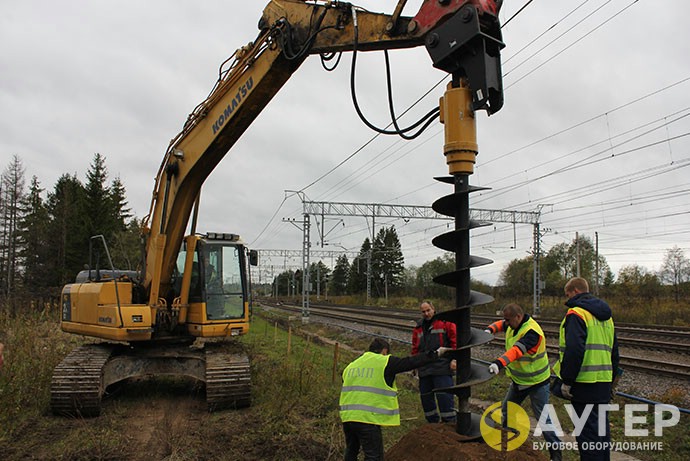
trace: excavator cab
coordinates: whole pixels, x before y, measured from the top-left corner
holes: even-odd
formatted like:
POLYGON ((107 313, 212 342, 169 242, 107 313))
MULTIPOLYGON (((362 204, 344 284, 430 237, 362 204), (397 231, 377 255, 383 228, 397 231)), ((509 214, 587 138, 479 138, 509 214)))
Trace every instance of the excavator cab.
POLYGON ((250 312, 249 264, 255 259, 236 234, 220 233, 208 233, 204 235, 189 235, 184 241, 176 262, 174 287, 177 296, 172 304, 180 306, 180 324, 186 324, 188 332, 193 336, 208 337, 241 335, 247 332, 250 312), (189 270, 189 289, 185 292, 185 269, 189 270))

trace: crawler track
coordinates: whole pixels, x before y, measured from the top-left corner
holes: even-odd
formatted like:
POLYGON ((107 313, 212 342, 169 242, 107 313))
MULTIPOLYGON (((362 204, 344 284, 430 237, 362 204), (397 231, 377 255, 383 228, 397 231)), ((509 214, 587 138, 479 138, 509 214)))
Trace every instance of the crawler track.
POLYGON ((114 347, 107 345, 92 344, 79 347, 73 351, 55 368, 51 384, 51 399, 50 404, 53 414, 88 416, 96 416, 100 414, 101 408, 101 398, 105 389, 103 383, 102 370, 112 354, 114 347))
POLYGON ((245 354, 229 352, 207 345, 206 350, 206 396, 208 408, 212 411, 228 408, 239 408, 251 406, 251 379, 249 359, 245 354))
POLYGON ((231 408, 248 407, 251 402, 251 377, 249 359, 239 346, 229 343, 206 343, 203 348, 169 344, 156 347, 131 347, 120 344, 94 344, 81 346, 70 353, 54 371, 51 387, 51 409, 54 414, 89 417, 101 414, 101 400, 108 386, 131 378, 164 375, 189 377, 206 383, 206 400, 209 411, 231 408))

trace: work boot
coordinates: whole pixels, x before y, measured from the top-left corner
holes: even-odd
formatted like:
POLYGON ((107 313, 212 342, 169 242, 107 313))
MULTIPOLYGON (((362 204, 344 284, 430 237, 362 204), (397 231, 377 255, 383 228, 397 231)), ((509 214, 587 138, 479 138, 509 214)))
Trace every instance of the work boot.
POLYGON ((550 460, 553 461, 562 461, 562 454, 561 450, 557 449, 549 449, 550 455, 550 460))

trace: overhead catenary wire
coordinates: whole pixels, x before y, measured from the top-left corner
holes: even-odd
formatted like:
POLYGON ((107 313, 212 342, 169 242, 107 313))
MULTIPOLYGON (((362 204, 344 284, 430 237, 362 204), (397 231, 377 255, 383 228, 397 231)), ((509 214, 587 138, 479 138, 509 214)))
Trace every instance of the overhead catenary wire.
MULTIPOLYGON (((519 78, 506 87, 507 89, 515 85, 534 72, 553 60, 588 36, 590 35, 621 14, 638 2, 640 0, 633 0, 631 3, 607 19, 567 46, 519 78)), ((508 75, 510 71, 505 74, 508 75)))
POLYGON ((385 128, 380 128, 369 122, 362 112, 357 101, 355 80, 358 46, 358 28, 356 8, 352 7, 354 35, 350 77, 350 87, 352 100, 355 110, 359 117, 365 125, 377 133, 389 135, 398 135, 404 139, 413 139, 419 136, 438 116, 440 112, 440 107, 435 107, 416 122, 409 126, 404 128, 400 128, 397 123, 393 108, 389 60, 388 59, 388 52, 384 51, 386 66, 386 71, 388 88, 389 106, 393 125, 396 130, 389 130, 385 128), (415 133, 408 135, 409 132, 421 126, 415 133))
MULTIPOLYGON (((667 136, 666 142, 670 142, 673 139, 678 139, 671 136, 667 136)), ((608 110, 608 112, 601 115, 600 117, 602 116, 606 116, 612 112, 608 110)), ((478 165, 478 167, 482 167, 486 165, 486 163, 482 163, 482 165, 478 165)), ((495 159, 491 159, 487 161, 489 162, 493 162, 494 160, 495 159)), ((664 90, 662 89, 658 90, 657 91, 657 92, 662 91, 664 90)), ((487 193, 487 197, 488 196, 492 193, 487 193)), ((628 104, 632 104, 633 103, 632 101, 628 104)), ((402 155, 402 150, 401 153, 402 155)), ((428 187, 430 186, 425 186, 428 187)))

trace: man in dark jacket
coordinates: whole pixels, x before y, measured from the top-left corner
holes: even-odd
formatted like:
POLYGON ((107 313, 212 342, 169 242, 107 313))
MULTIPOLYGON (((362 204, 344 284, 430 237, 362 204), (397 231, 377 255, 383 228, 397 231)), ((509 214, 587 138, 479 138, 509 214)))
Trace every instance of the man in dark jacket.
MULTIPOLYGON (((450 387, 454 386, 453 373, 455 369, 455 361, 447 358, 442 358, 418 369, 420 397, 426 420, 431 423, 446 422, 456 422, 456 417, 453 394, 444 393, 434 393, 432 389, 450 387)), ((435 309, 430 301, 423 301, 420 306, 422 316, 413 331, 412 344, 412 355, 423 354, 444 347, 456 348, 456 327, 455 323, 438 320, 434 320, 435 309)))
POLYGON ((395 378, 398 373, 410 371, 437 359, 451 349, 442 347, 424 354, 402 358, 389 355, 391 348, 388 342, 380 338, 375 338, 369 346, 369 350, 348 365, 343 372, 343 385, 339 400, 341 417, 346 443, 344 461, 357 461, 360 448, 364 453, 366 461, 383 461, 384 452, 381 426, 400 426, 400 416, 395 378))
POLYGON ((579 418, 591 407, 581 433, 576 437, 581 460, 610 460, 610 449, 590 449, 600 447, 607 447, 610 440, 608 412, 604 411, 604 429, 600 435, 598 428, 599 404, 609 404, 614 371, 618 369, 619 355, 611 309, 606 302, 589 293, 589 287, 586 280, 576 276, 567 282, 564 290, 568 299, 565 304, 569 308, 561 324, 559 339, 560 354, 558 362, 554 366, 554 373, 564 382, 560 387, 561 396, 571 400, 573 407, 579 418))

